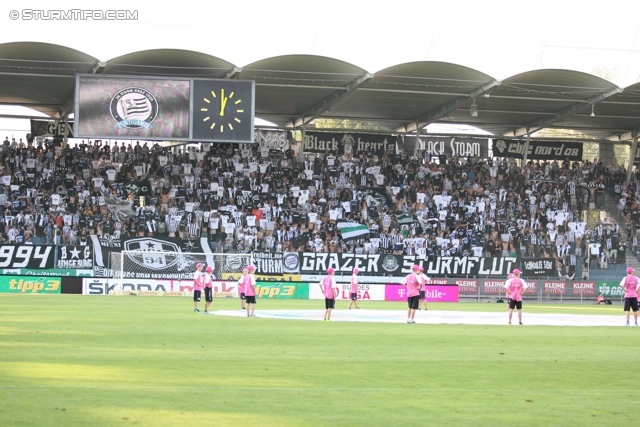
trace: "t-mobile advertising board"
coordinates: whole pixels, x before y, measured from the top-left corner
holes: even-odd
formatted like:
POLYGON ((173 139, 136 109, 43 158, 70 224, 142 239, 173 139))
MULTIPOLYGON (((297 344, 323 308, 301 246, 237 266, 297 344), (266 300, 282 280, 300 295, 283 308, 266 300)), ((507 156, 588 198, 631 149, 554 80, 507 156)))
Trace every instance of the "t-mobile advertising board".
MULTIPOLYGON (((431 302, 459 302, 459 297, 458 286, 436 285, 426 285, 424 288, 426 301, 431 302)), ((401 285, 395 284, 387 284, 385 287, 385 300, 390 301, 407 301, 407 288, 401 285)))

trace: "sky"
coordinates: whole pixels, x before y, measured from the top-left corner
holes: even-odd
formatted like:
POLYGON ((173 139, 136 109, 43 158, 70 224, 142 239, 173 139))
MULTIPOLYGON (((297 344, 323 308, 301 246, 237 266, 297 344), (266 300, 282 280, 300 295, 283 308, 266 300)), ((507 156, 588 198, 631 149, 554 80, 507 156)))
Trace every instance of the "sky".
MULTIPOLYGON (((311 54, 337 58, 375 73, 397 64, 424 60, 456 63, 485 73, 499 80, 524 72, 539 69, 569 69, 603 76, 621 88, 640 81, 640 20, 626 18, 640 16, 640 2, 614 0, 593 3, 561 0, 528 2, 495 0, 442 2, 403 0, 376 2, 323 0, 318 2, 278 0, 264 1, 210 2, 183 0, 178 2, 122 1, 97 2, 63 1, 58 2, 26 0, 21 2, 4 2, 0 9, 0 43, 30 41, 59 44, 76 49, 104 61, 132 52, 162 48, 193 50, 221 58, 241 67, 268 57, 295 54, 311 54), (55 10, 90 10, 124 10, 137 15, 135 20, 62 20, 26 19, 55 10)), ((8 126, 0 123, 0 132, 8 126)))

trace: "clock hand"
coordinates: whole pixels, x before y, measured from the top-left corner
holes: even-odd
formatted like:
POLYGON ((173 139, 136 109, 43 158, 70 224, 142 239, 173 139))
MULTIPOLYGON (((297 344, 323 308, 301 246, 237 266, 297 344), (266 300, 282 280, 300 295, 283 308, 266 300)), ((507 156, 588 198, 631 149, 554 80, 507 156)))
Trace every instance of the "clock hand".
POLYGON ((224 89, 221 89, 221 99, 220 116, 224 116, 224 112, 228 99, 229 98, 224 96, 224 89))

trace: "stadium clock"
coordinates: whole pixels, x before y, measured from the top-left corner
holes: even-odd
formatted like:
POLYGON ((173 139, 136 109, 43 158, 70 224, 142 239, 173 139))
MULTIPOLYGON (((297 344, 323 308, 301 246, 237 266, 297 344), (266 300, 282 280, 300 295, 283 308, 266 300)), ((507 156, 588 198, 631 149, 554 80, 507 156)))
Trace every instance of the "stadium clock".
POLYGON ((194 80, 193 107, 193 139, 207 141, 244 142, 253 142, 253 127, 254 105, 253 99, 254 85, 252 81, 221 80, 194 80))

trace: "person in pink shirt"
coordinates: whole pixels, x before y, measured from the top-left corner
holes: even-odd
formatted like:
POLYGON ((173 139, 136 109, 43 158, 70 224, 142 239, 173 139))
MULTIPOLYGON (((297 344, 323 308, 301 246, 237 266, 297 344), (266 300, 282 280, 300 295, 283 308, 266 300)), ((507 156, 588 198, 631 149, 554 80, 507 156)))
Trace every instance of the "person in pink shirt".
POLYGON ((241 309, 244 310, 246 309, 245 304, 245 292, 244 281, 247 275, 248 271, 249 270, 245 267, 242 271, 242 275, 239 279, 237 283, 239 296, 240 296, 241 304, 241 309))
POLYGON ((209 314, 208 309, 212 301, 212 290, 213 282, 211 274, 213 270, 211 266, 207 266, 205 274, 204 273, 203 283, 205 295, 205 307, 204 314, 209 314))
POLYGON ((630 310, 633 310, 634 314, 635 326, 638 327, 638 289, 640 281, 634 274, 634 269, 630 267, 626 269, 627 276, 622 279, 619 286, 625 291, 625 297, 624 310, 626 313, 626 326, 629 326, 630 310))
POLYGON ((247 317, 255 317, 254 310, 255 312, 256 299, 255 284, 256 286, 255 277, 254 279, 255 266, 249 265, 247 268, 247 274, 245 277, 243 282, 245 290, 245 298, 247 309, 247 317))
POLYGON ((519 324, 523 326, 522 319, 522 295, 528 286, 524 280, 520 278, 521 271, 518 269, 513 270, 513 277, 507 280, 504 286, 506 290, 507 296, 509 299, 509 308, 508 312, 509 326, 512 321, 513 310, 517 309, 518 312, 519 324))
POLYGON ((356 309, 359 309, 357 301, 358 291, 358 282, 357 275, 359 271, 358 268, 354 268, 353 273, 351 278, 350 297, 350 302, 349 309, 351 309, 353 304, 355 304, 356 309))
POLYGON ((416 323, 414 319, 416 310, 419 308, 420 292, 423 286, 422 281, 419 276, 420 272, 418 265, 412 265, 412 272, 402 280, 401 284, 407 288, 408 306, 408 314, 407 323, 412 324, 416 323))
POLYGON ((320 288, 323 293, 325 297, 325 306, 324 321, 332 321, 330 320, 332 309, 336 308, 335 307, 335 300, 339 292, 339 290, 337 286, 334 278, 334 274, 335 270, 330 267, 327 270, 327 275, 320 283, 320 288))
MULTIPOLYGON (((424 306, 425 310, 428 310, 427 306, 426 297, 426 286, 429 282, 431 279, 427 276, 424 273, 424 268, 423 266, 419 266, 419 278, 421 279, 422 283, 422 290, 419 291, 420 301, 424 306)), ((417 309, 420 310, 420 308, 417 309)))
POLYGON ((196 270, 194 274, 193 285, 194 312, 199 312, 198 305, 200 300, 204 282, 204 278, 202 273, 203 265, 201 262, 196 265, 196 270))

